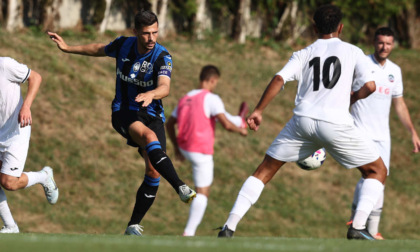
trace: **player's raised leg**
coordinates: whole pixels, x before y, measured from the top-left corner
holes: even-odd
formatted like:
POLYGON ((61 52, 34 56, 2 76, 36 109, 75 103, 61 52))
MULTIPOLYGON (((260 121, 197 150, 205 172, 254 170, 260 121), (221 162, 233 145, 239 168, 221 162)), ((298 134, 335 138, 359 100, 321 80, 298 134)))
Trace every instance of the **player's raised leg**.
POLYGON ((155 133, 144 125, 144 124, 138 121, 131 124, 129 128, 129 133, 133 140, 141 146, 145 146, 145 149, 150 162, 156 171, 160 173, 172 186, 179 195, 183 202, 188 203, 194 198, 196 194, 194 190, 190 189, 178 176, 170 159, 162 149, 161 145, 155 133))

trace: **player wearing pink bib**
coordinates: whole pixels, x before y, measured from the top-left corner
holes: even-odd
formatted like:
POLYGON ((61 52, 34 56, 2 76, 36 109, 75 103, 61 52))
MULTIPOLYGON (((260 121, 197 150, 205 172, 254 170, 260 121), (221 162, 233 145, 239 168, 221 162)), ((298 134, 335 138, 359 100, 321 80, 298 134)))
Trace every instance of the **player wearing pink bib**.
MULTIPOLYGON (((375 34, 374 41, 375 53, 367 56, 376 85, 376 91, 371 95, 365 99, 358 101, 351 106, 351 113, 354 118, 355 125, 374 141, 384 162, 389 175, 391 147, 391 141, 389 123, 389 118, 391 103, 393 103, 396 112, 400 120, 407 130, 411 133, 411 137, 414 148, 412 152, 417 153, 420 149, 420 140, 414 127, 408 110, 403 97, 403 85, 401 71, 400 67, 388 59, 389 56, 394 46, 394 34, 392 30, 386 26, 377 30, 375 34)), ((384 193, 382 192, 381 196, 368 218, 367 226, 369 233, 377 239, 383 239, 382 235, 378 232, 380 219, 384 200, 384 193)), ((357 184, 355 190, 353 203, 351 221, 354 215, 364 178, 361 178, 357 184)), ((353 88, 356 92, 360 87, 361 83, 356 80, 353 88)))
POLYGON ((376 88, 366 58, 361 49, 353 45, 342 41, 338 38, 343 29, 341 9, 332 5, 325 5, 318 8, 313 17, 315 28, 319 38, 314 43, 303 49, 294 53, 287 64, 271 80, 256 107, 247 120, 249 127, 253 130, 257 130, 262 121, 262 112, 282 89, 287 81, 298 80, 298 85, 295 103, 294 115, 281 131, 268 149, 262 162, 253 174, 244 183, 239 193, 236 201, 223 228, 219 233, 218 237, 232 237, 240 220, 260 196, 265 186, 286 162, 294 162, 307 157, 322 147, 338 162, 346 168, 358 167, 365 179, 362 188, 353 223, 349 228, 347 234, 347 239, 360 239, 375 240, 366 229, 365 225, 368 217, 383 190, 386 177, 386 169, 372 141, 364 137, 361 131, 355 127, 349 111, 350 104, 371 94, 376 88), (352 89, 353 77, 360 79, 364 84, 360 90, 351 94, 352 89))
POLYGON ((179 148, 191 152, 196 152, 206 154, 213 154, 214 150, 215 131, 216 117, 208 117, 205 113, 204 109, 194 109, 197 108, 204 108, 205 97, 210 94, 210 90, 202 89, 185 96, 179 101, 177 110, 178 132, 177 140, 179 148), (190 122, 194 119, 194 123, 190 122))
POLYGON ((218 82, 220 77, 220 73, 216 66, 210 65, 203 67, 200 76, 200 89, 192 90, 182 97, 167 123, 167 128, 168 134, 174 147, 177 158, 181 160, 185 158, 192 162, 193 178, 196 187, 197 195, 192 202, 188 221, 184 231, 184 236, 194 236, 197 228, 203 218, 207 203, 213 178, 213 170, 214 166, 213 159, 216 120, 221 123, 226 130, 239 133, 244 136, 248 135, 244 118, 248 110, 247 106, 244 102, 240 110, 240 116, 235 116, 228 114, 225 110, 223 102, 218 95, 212 93, 218 82), (178 123, 178 133, 176 136, 175 127, 178 123))

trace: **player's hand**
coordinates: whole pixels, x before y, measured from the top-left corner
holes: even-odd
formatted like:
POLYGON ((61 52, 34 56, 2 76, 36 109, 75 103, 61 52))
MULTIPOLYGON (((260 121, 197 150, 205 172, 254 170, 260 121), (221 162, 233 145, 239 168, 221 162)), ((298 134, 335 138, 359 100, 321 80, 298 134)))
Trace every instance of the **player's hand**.
POLYGON ((51 32, 47 32, 51 39, 52 40, 56 43, 58 48, 64 52, 67 52, 68 47, 69 47, 65 42, 61 36, 60 36, 56 33, 51 32))
POLYGON ((135 101, 139 103, 142 102, 143 102, 142 107, 147 107, 153 100, 155 96, 155 94, 154 93, 149 91, 150 92, 142 93, 141 93, 136 96, 135 101))
POLYGON ((420 152, 420 140, 419 138, 415 133, 412 137, 412 141, 414 146, 413 153, 417 153, 420 152))
POLYGON ((262 116, 261 112, 257 111, 255 111, 251 113, 251 115, 247 118, 247 122, 251 130, 257 131, 262 121, 262 116))
POLYGON ((26 106, 22 106, 22 107, 19 113, 18 117, 18 121, 20 125, 21 128, 25 127, 32 124, 32 118, 30 108, 26 106))
POLYGON ((243 136, 247 136, 248 135, 248 131, 247 128, 242 128, 240 132, 240 135, 243 136))

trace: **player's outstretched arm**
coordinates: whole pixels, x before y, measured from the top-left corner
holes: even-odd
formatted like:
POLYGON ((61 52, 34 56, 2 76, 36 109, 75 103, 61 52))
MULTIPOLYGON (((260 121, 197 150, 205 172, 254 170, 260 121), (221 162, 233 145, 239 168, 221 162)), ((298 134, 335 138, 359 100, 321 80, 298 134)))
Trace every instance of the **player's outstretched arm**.
POLYGON ((420 140, 416 131, 414 127, 407 107, 403 97, 396 97, 398 98, 393 98, 393 101, 394 107, 398 116, 400 120, 407 130, 411 133, 412 137, 413 146, 414 146, 413 152, 416 153, 420 151, 420 140))
POLYGON ((177 123, 177 119, 175 117, 171 116, 170 116, 166 124, 166 127, 167 133, 172 144, 174 148, 176 159, 177 159, 184 162, 185 158, 180 151, 178 146, 176 138, 175 125, 177 123))
POLYGON ((78 54, 82 55, 99 57, 100 56, 106 56, 105 49, 106 44, 98 43, 94 43, 85 45, 71 46, 67 45, 63 38, 56 33, 50 32, 48 32, 48 34, 52 40, 56 43, 58 48, 62 51, 66 53, 78 54))
POLYGON ((28 78, 28 90, 18 117, 18 121, 21 127, 24 127, 32 124, 31 107, 32 104, 34 100, 39 89, 40 85, 42 81, 42 78, 40 74, 33 70, 32 69, 30 75, 28 78))
POLYGON ((357 100, 363 99, 367 97, 374 92, 375 92, 376 88, 376 85, 374 81, 370 81, 366 83, 365 83, 359 90, 352 93, 351 96, 351 100, 350 105, 354 104, 357 100))
POLYGON ((247 122, 251 130, 257 131, 262 121, 262 113, 267 106, 271 101, 281 90, 284 85, 284 81, 282 77, 279 75, 275 75, 268 85, 254 110, 251 114, 247 119, 247 122))

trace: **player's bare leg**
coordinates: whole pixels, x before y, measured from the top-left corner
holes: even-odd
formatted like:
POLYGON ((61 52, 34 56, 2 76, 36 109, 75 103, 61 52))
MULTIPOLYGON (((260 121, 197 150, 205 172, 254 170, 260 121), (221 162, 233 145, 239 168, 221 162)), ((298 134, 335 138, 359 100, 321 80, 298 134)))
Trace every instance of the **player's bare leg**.
POLYGON ((233 236, 233 232, 236 230, 236 226, 252 205, 256 203, 262 192, 264 187, 273 177, 277 172, 285 163, 285 162, 274 159, 266 154, 263 162, 259 165, 255 172, 245 181, 239 193, 236 201, 222 230, 219 233, 218 237, 229 237, 233 236))

